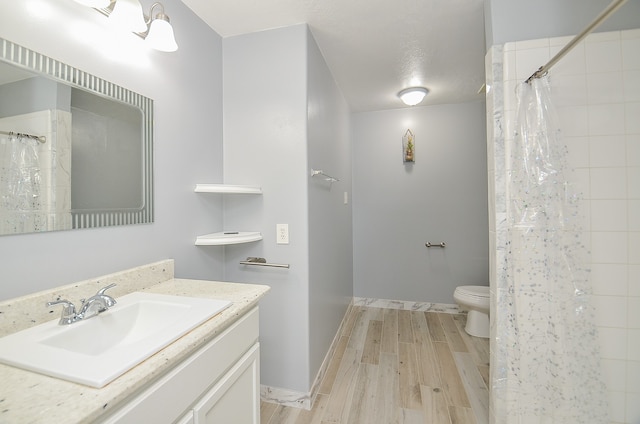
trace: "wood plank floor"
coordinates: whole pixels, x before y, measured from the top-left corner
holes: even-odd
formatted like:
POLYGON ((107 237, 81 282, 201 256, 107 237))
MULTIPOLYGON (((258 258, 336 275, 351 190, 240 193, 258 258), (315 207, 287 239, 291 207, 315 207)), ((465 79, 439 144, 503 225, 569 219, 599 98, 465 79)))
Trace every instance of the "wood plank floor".
POLYGON ((261 402, 261 424, 414 424, 488 424, 489 408, 489 340, 469 336, 464 330, 466 315, 353 306, 347 314, 334 355, 330 362, 312 409, 308 410, 261 402))

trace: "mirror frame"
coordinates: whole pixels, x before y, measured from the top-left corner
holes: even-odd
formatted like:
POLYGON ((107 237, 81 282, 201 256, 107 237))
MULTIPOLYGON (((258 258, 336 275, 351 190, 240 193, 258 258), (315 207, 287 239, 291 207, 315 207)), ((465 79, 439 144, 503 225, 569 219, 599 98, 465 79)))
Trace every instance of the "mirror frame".
POLYGON ((87 211, 74 211, 72 229, 106 227, 111 226, 150 223, 154 221, 153 192, 153 100, 103 79, 24 47, 0 37, 0 60, 26 70, 115 101, 139 108, 142 113, 142 146, 143 204, 141 208, 136 210, 128 209, 106 209, 87 211))

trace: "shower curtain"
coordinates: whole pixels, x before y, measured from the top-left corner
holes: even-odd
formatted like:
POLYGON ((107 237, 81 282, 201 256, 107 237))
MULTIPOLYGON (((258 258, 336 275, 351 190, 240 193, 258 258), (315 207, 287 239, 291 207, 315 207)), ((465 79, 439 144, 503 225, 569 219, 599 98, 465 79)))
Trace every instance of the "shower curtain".
POLYGON ((46 229, 46 220, 42 210, 40 198, 40 168, 38 156, 38 141, 18 134, 10 136, 4 147, 4 153, 1 158, 0 179, 0 216, 2 220, 0 227, 0 234, 8 234, 39 231, 46 229))
POLYGON ((551 102, 549 81, 546 77, 518 86, 518 112, 515 142, 507 156, 508 178, 507 226, 504 270, 497 284, 497 310, 505 316, 496 323, 497 363, 493 363, 493 393, 499 400, 494 415, 499 423, 537 424, 542 423, 608 423, 605 386, 601 376, 597 337, 589 295, 588 247, 583 240, 584 232, 582 217, 579 212, 580 198, 575 187, 570 182, 566 147, 562 142, 551 102))

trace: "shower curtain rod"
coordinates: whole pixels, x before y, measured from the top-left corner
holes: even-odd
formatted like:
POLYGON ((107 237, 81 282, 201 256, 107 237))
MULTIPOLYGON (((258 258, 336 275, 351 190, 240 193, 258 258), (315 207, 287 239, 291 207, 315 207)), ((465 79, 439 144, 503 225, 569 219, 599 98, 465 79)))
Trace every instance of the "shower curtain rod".
POLYGON ((598 26, 608 18, 612 14, 620 8, 628 0, 614 0, 603 12, 580 33, 577 35, 566 45, 548 62, 532 74, 525 82, 529 84, 533 78, 540 78, 546 74, 550 68, 554 65, 572 49, 577 44, 594 30, 598 26))
POLYGON ((41 143, 45 143, 46 141, 46 137, 44 136, 31 135, 31 134, 15 132, 11 131, 11 132, 4 131, 0 131, 0 135, 1 134, 12 136, 14 135, 20 137, 24 137, 36 140, 41 143))

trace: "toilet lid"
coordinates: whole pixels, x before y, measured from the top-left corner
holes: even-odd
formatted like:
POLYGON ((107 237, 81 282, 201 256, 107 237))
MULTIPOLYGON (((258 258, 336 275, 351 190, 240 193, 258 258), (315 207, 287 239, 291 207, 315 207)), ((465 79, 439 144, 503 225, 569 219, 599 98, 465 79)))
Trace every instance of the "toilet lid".
POLYGON ((489 286, 459 286, 456 290, 460 293, 469 296, 488 298, 490 294, 489 293, 489 286))

